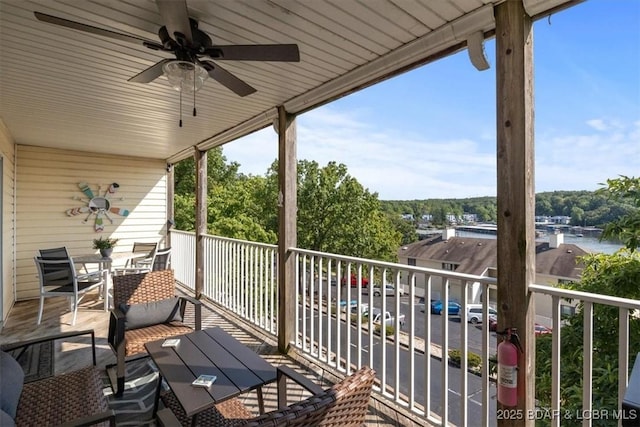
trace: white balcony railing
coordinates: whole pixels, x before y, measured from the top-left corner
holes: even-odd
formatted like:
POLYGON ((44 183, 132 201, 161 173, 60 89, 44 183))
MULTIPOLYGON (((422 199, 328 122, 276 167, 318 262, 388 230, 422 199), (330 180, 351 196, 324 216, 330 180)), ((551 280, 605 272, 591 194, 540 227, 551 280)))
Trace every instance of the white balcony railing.
MULTIPOLYGON (((298 300, 295 315, 295 346, 308 357, 347 374, 365 364, 376 369, 379 382, 378 393, 386 399, 435 425, 496 425, 496 390, 489 373, 490 358, 495 352, 496 342, 485 321, 479 329, 466 323, 467 304, 481 299, 485 319, 494 296, 496 280, 492 278, 350 257, 299 249, 291 249, 296 261, 298 300), (372 318, 352 314, 365 312, 365 305, 406 317, 404 327, 378 328, 372 318), (441 316, 431 314, 429 302, 433 295, 439 296, 446 308, 452 299, 460 302, 462 316, 450 316, 444 308, 441 316), (403 290, 404 296, 377 297, 372 290, 376 284, 384 290, 386 283, 403 290), (482 360, 480 372, 468 373, 468 353, 477 353, 482 360), (452 366, 446 362, 450 349, 460 350, 460 367, 452 366), (425 305, 419 303, 422 296, 425 305)), ((205 296, 275 336, 277 332, 277 246, 205 235, 205 296)), ((629 313, 640 313, 640 301, 571 291, 531 284, 531 292, 550 296, 552 300, 553 343, 552 348, 552 407, 548 414, 561 414, 560 379, 561 301, 583 302, 585 323, 584 339, 583 406, 586 415, 594 410, 590 385, 593 374, 593 304, 616 306, 620 313, 619 334, 619 371, 617 400, 621 401, 627 386, 629 367, 629 313)), ((194 288, 194 233, 172 231, 172 266, 179 281, 189 287, 194 288)), ((555 416, 546 425, 561 426, 561 416, 555 416)), ((592 420, 587 416, 582 425, 591 426, 592 420)))

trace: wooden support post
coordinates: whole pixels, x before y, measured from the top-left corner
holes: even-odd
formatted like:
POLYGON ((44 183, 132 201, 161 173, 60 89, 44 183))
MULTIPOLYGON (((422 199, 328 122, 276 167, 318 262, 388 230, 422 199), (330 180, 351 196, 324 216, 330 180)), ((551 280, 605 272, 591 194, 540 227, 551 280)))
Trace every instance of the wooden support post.
POLYGON ((167 194, 167 209, 167 217, 165 243, 165 247, 171 247, 171 230, 174 224, 175 208, 174 204, 175 188, 175 177, 174 168, 173 164, 167 163, 167 176, 166 180, 167 194))
POLYGON ((194 154, 196 173, 196 196, 195 229, 196 244, 195 251, 195 298, 200 299, 203 292, 205 279, 204 274, 204 236, 207 232, 207 152, 195 148, 194 154))
POLYGON ((281 353, 287 353, 290 345, 294 338, 295 324, 295 304, 297 304, 297 293, 295 287, 295 258, 288 250, 297 245, 297 217, 297 167, 296 146, 297 142, 295 116, 287 113, 283 106, 278 106, 278 178, 279 182, 278 205, 278 289, 279 293, 278 306, 278 348, 281 353))
MULTIPOLYGON (((534 221, 535 196, 534 185, 534 159, 533 42, 531 17, 527 16, 521 0, 509 0, 495 7, 496 29, 497 119, 497 185, 498 233, 497 238, 498 260, 498 320, 500 329, 511 327, 517 329, 524 352, 519 354, 517 381, 518 404, 510 412, 500 412, 506 416, 498 420, 498 426, 533 426, 535 421, 528 416, 534 411, 535 377, 534 305, 528 290, 528 285, 535 280, 535 244, 534 221)), ((498 404, 498 409, 507 409, 498 404)))

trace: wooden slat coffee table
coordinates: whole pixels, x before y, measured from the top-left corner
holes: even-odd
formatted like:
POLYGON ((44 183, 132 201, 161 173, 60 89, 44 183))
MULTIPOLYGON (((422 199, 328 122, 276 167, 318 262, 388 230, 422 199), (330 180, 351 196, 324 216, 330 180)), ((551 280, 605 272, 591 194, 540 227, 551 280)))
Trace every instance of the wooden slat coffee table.
MULTIPOLYGON (((256 388, 261 413, 265 412, 262 394, 262 386, 276 380, 276 369, 257 354, 219 327, 216 327, 179 336, 180 342, 177 347, 162 347, 163 340, 155 341, 144 345, 158 368, 160 374, 165 380, 182 406, 187 416, 192 417, 216 404, 256 388), (195 378, 203 374, 218 376, 216 382, 209 388, 198 387, 191 385, 195 378)), ((159 380, 154 413, 157 407, 161 384, 159 380)))

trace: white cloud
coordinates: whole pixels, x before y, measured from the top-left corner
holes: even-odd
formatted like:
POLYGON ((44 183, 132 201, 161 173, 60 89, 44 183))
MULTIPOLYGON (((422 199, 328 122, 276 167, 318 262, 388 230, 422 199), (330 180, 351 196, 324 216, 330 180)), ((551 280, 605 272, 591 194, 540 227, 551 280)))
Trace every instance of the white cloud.
MULTIPOLYGON (((481 195, 495 195, 495 153, 481 153, 478 142, 467 139, 431 140, 426 135, 416 135, 400 129, 385 129, 377 125, 366 122, 366 113, 362 111, 340 112, 329 107, 323 107, 299 117, 297 130, 298 136, 297 155, 299 159, 314 160, 323 166, 332 161, 346 164, 351 175, 372 192, 377 192, 381 199, 414 199, 476 196, 481 195)), ((241 165, 241 171, 253 174, 264 174, 271 163, 277 156, 277 136, 271 129, 267 129, 225 146, 224 153, 228 159, 238 161, 241 165)))
POLYGON ((536 191, 569 190, 595 190, 607 179, 616 177, 620 175, 638 176, 640 169, 640 157, 639 128, 637 124, 623 125, 620 121, 613 126, 604 126, 604 130, 594 128, 599 132, 590 134, 542 135, 537 138, 536 157, 536 191))
POLYGON ((586 124, 594 129, 601 131, 605 131, 608 130, 608 127, 602 119, 594 119, 586 121, 586 124))
MULTIPOLYGON (((299 159, 313 160, 323 166, 332 161, 346 164, 351 175, 372 192, 377 192, 382 200, 396 199, 459 198, 496 195, 496 164, 495 141, 479 131, 477 139, 456 138, 456 130, 452 129, 450 139, 437 139, 405 129, 385 128, 383 123, 367 121, 367 110, 340 111, 332 106, 326 106, 300 116, 297 122, 298 145, 296 154, 299 159)), ((536 191, 571 190, 594 190, 608 179, 619 175, 638 176, 640 169, 640 121, 625 125, 619 120, 599 120, 590 121, 588 131, 581 134, 562 133, 557 130, 547 134, 544 130, 537 132, 535 166, 536 191)), ((228 159, 238 161, 244 173, 263 175, 277 156, 277 136, 271 127, 224 146, 224 153, 228 159)))

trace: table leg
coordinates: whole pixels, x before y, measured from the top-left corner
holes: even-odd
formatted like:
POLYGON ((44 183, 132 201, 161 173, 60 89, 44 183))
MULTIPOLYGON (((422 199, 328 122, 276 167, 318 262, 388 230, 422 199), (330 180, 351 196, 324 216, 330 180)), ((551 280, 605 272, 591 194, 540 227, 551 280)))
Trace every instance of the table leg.
POLYGON ((264 408, 264 403, 262 390, 262 386, 260 386, 256 389, 257 393, 259 408, 259 412, 261 415, 265 413, 264 408))
POLYGON ((162 387, 162 382, 163 378, 159 371, 158 372, 158 383, 156 391, 156 393, 154 401, 154 405, 152 415, 155 420, 156 416, 158 409, 160 395, 162 387))
POLYGON ((103 273, 103 297, 104 311, 107 312, 109 311, 109 283, 110 277, 109 270, 103 269, 101 264, 100 268, 102 269, 103 273))
POLYGON ((100 269, 104 272, 105 277, 103 279, 104 284, 103 287, 104 309, 105 312, 108 312, 110 308, 109 297, 109 289, 111 284, 112 286, 111 279, 112 265, 112 261, 104 261, 99 264, 100 269))

